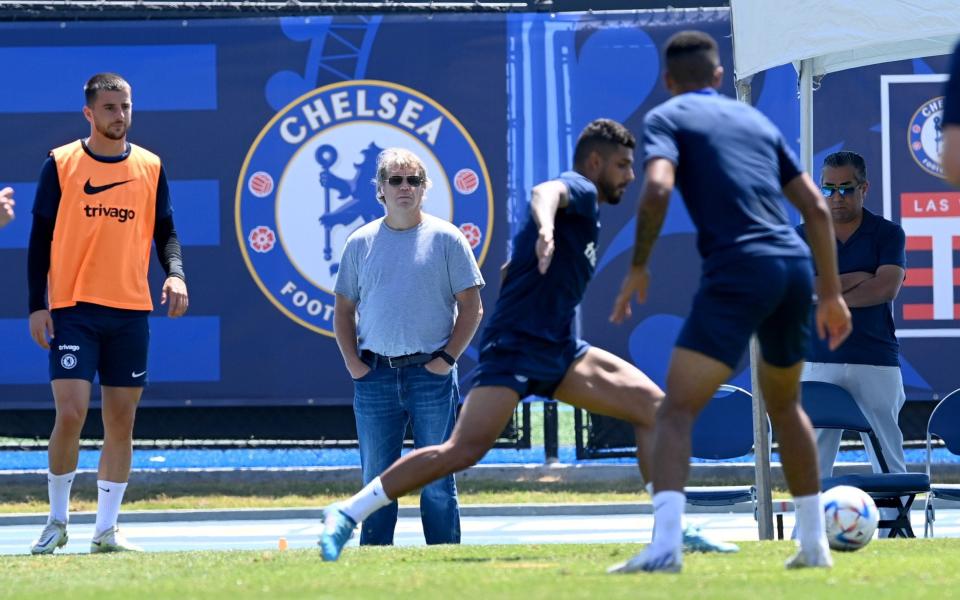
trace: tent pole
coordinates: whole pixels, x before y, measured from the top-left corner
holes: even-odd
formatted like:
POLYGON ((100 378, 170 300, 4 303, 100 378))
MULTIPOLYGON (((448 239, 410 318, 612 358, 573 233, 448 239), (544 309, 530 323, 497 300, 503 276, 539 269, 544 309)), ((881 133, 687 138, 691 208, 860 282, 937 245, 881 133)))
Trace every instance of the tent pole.
MULTIPOLYGON (((754 434, 755 478, 757 490, 757 513, 759 540, 772 540, 774 536, 770 458, 770 446, 769 429, 765 406, 757 379, 757 363, 759 356, 756 336, 752 336, 750 343, 750 359, 754 434)), ((751 77, 736 81, 736 87, 738 100, 748 104, 752 104, 751 91, 751 77)))
POLYGON ((800 143, 802 168, 812 176, 813 172, 813 59, 801 60, 799 86, 801 123, 801 130, 800 143))
POLYGON ((749 349, 751 368, 751 381, 753 404, 753 422, 755 465, 755 476, 757 492, 757 514, 759 540, 774 540, 770 451, 770 432, 764 400, 759 385, 757 366, 760 358, 759 345, 756 335, 752 335, 750 340, 749 349))

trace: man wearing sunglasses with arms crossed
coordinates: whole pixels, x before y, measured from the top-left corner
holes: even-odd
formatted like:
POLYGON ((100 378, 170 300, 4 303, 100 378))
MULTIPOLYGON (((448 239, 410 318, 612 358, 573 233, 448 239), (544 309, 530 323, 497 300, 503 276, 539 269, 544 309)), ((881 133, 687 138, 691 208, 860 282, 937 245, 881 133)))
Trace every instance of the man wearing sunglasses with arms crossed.
MULTIPOLYGON (((412 152, 399 148, 387 148, 377 158, 376 188, 378 201, 385 206, 386 216, 362 226, 350 235, 344 248, 335 287, 334 327, 336 339, 355 388, 354 405, 364 483, 369 483, 400 456, 407 423, 411 421, 416 448, 445 442, 452 434, 459 396, 456 360, 471 341, 483 314, 479 289, 485 284, 467 239, 453 224, 422 212, 426 190, 431 186, 423 162, 412 152)), ((421 516, 427 544, 460 543, 459 510, 453 474, 424 486, 421 492, 421 516)), ((363 522, 360 543, 366 545, 392 545, 397 517, 397 502, 385 502, 363 522)))
MULTIPOLYGON (((849 391, 878 436, 891 472, 906 472, 902 436, 897 417, 906 399, 899 364, 899 345, 896 338, 891 303, 898 293, 905 276, 905 232, 900 226, 866 209, 863 203, 869 188, 864 159, 856 152, 842 151, 828 155, 824 160, 821 178, 821 192, 830 207, 837 244, 838 268, 844 299, 851 312, 853 329, 847 340, 832 352, 824 341, 813 337, 801 380, 833 383, 849 391)), ((839 447, 841 430, 816 430, 820 469, 823 477, 830 477, 839 447)), ((874 470, 879 473, 880 469, 874 450, 866 435, 861 434, 874 470)), ((806 240, 805 225, 799 225, 796 230, 806 240)))

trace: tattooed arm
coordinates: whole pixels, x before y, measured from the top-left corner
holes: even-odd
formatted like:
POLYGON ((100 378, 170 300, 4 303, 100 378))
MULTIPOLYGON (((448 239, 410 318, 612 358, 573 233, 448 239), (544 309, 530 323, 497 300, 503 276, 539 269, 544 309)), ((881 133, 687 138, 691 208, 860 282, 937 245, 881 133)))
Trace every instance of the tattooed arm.
POLYGON ((645 169, 645 180, 642 188, 637 219, 636 238, 631 268, 624 280, 621 290, 616 299, 611 321, 619 323, 632 315, 631 300, 635 294, 638 304, 646 300, 649 277, 647 266, 654 243, 658 237, 665 217, 670 196, 674 187, 676 167, 671 161, 661 158, 649 160, 645 169))
POLYGON ((659 235, 665 216, 670 196, 674 187, 675 169, 674 164, 665 159, 654 159, 647 164, 645 179, 641 192, 641 196, 638 211, 635 246, 631 265, 645 267, 647 263, 654 244, 659 235))

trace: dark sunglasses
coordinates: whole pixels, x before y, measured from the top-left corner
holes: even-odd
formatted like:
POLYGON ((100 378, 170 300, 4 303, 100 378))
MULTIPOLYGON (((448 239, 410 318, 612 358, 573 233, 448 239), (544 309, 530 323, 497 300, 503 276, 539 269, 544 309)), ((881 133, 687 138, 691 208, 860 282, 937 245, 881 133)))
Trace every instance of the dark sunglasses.
POLYGON ((417 175, 413 175, 404 177, 399 175, 395 175, 387 178, 386 180, 388 184, 394 187, 399 187, 405 179, 410 186, 415 188, 420 186, 423 182, 423 178, 417 175))
POLYGON ((823 185, 819 188, 822 194, 825 198, 831 198, 836 191, 842 199, 851 194, 863 184, 858 183, 845 186, 839 186, 823 185))

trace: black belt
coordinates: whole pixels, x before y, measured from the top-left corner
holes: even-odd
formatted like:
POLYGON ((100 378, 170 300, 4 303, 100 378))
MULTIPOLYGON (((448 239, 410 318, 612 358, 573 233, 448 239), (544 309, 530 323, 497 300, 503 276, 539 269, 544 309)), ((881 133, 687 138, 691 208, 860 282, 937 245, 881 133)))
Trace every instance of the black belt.
POLYGON ((361 350, 361 357, 372 362, 371 368, 376 368, 379 364, 383 363, 392 368, 399 368, 409 366, 415 366, 424 364, 433 360, 433 355, 428 353, 416 353, 407 355, 391 357, 378 354, 368 350, 361 350))

